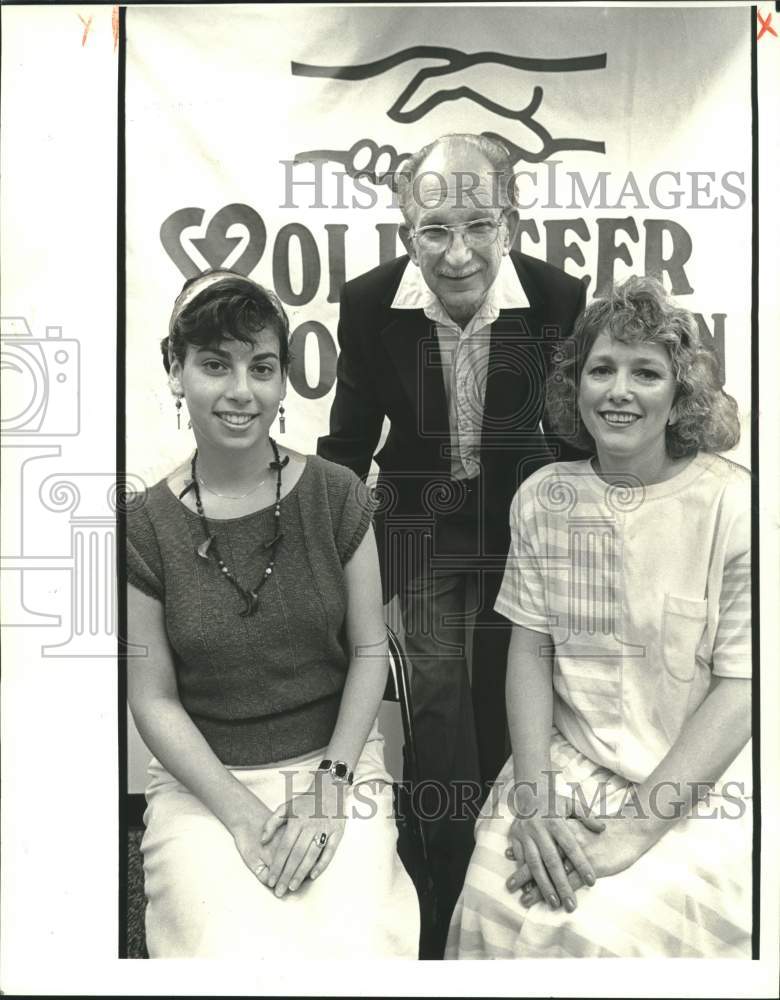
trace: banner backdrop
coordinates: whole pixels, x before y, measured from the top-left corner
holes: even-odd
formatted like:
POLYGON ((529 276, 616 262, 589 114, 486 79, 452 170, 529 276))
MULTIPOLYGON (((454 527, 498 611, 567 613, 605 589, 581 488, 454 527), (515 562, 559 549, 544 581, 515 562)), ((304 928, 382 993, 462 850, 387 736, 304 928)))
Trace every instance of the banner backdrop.
MULTIPOLYGON (((512 151, 522 212, 519 248, 589 280, 589 295, 601 295, 611 282, 633 273, 655 274, 694 312, 720 352, 727 390, 739 401, 745 431, 749 407, 750 266, 750 18, 746 8, 394 7, 368 8, 275 6, 128 8, 127 17, 128 470, 153 483, 190 453, 191 435, 178 430, 157 344, 166 331, 171 305, 185 278, 209 266, 231 266, 274 288, 290 312, 293 358, 287 402, 288 445, 309 452, 326 428, 335 376, 339 288, 347 280, 404 251, 396 234, 400 218, 386 174, 433 137, 455 130, 499 135, 512 151)), ((735 459, 749 463, 748 435, 744 433, 735 459)))

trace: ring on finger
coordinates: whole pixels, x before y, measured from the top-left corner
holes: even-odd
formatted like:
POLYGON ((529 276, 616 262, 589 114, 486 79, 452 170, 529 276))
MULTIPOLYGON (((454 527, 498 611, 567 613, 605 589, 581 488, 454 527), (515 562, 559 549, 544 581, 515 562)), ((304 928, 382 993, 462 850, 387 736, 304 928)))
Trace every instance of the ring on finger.
POLYGON ((313 843, 321 848, 327 843, 328 837, 327 833, 321 832, 320 834, 316 834, 313 838, 313 843))
POLYGON ((256 877, 260 877, 260 875, 269 867, 262 861, 252 869, 253 873, 256 877))

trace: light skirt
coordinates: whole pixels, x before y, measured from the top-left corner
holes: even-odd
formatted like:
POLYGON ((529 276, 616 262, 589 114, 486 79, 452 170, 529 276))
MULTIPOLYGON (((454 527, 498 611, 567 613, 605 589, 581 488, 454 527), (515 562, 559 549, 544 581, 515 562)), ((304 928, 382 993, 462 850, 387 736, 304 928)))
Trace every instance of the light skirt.
MULTIPOLYGON (((476 826, 476 844, 463 889, 452 918, 445 959, 492 959, 590 957, 665 957, 750 958, 751 897, 752 800, 740 798, 738 802, 714 794, 699 808, 700 816, 687 818, 670 829, 655 846, 624 872, 599 879, 594 887, 577 890, 577 909, 571 914, 541 902, 527 910, 519 904, 519 892, 510 893, 504 884, 516 866, 505 855, 512 818, 505 798, 513 777, 511 758, 499 776, 493 796, 487 801, 476 826)), ((596 780, 607 781, 607 812, 615 813, 617 805, 625 800, 627 782, 597 767, 568 745, 567 761, 559 782, 578 780, 591 802, 596 780)), ((569 792, 565 783, 558 786, 562 794, 569 792)))
MULTIPOLYGON (((147 948, 151 958, 201 957, 249 960, 389 958, 418 958, 419 908, 415 890, 397 855, 391 779, 384 766, 383 741, 375 728, 356 768, 352 794, 346 800, 346 830, 332 862, 316 881, 306 880, 298 890, 278 900, 245 866, 229 832, 209 810, 154 759, 150 766, 142 850, 147 900, 146 921, 147 948)), ((305 791, 322 756, 321 752, 291 762, 253 769, 230 769, 233 775, 272 809, 295 792, 305 791), (282 773, 295 772, 291 780, 282 773)))

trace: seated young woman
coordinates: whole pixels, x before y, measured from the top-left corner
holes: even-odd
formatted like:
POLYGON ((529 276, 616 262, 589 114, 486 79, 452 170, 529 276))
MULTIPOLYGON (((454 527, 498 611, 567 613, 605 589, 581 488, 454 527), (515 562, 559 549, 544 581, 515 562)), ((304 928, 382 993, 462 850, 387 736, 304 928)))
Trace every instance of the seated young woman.
POLYGON ((450 929, 447 958, 584 957, 750 957, 751 914, 750 683, 750 475, 745 469, 714 453, 735 447, 739 434, 736 403, 720 389, 715 356, 702 344, 693 315, 675 305, 656 281, 634 278, 587 308, 576 325, 572 361, 548 383, 548 412, 559 433, 573 433, 591 457, 544 467, 522 484, 511 509, 512 546, 496 608, 514 624, 506 678, 512 753, 477 823, 476 846, 450 929))
POLYGON ((135 499, 128 516, 128 639, 148 651, 128 664, 128 700, 139 731, 151 753, 143 843, 147 945, 150 957, 230 957, 240 959, 418 957, 419 913, 416 892, 397 855, 391 784, 376 723, 388 665, 370 495, 354 474, 335 464, 282 447, 269 434, 285 396, 288 361, 288 320, 276 297, 245 276, 216 270, 188 282, 176 301, 162 350, 177 408, 185 401, 197 447, 189 460, 135 499))

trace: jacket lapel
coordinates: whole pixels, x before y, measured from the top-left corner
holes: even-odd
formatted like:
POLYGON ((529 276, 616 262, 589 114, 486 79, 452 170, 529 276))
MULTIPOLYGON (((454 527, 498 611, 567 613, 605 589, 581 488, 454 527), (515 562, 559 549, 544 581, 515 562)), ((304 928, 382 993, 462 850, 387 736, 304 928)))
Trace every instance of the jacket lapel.
POLYGON ((541 345, 535 335, 531 309, 503 309, 491 328, 487 383, 485 390, 485 406, 482 423, 482 447, 486 450, 502 447, 515 447, 520 438, 536 432, 544 407, 544 392, 545 370, 541 345))
POLYGON ((449 430, 447 407, 439 346, 434 324, 426 317, 421 309, 408 310, 393 310, 392 320, 380 333, 381 340, 416 417, 421 438, 448 436, 449 430))
MULTIPOLYGON (((543 412, 545 369, 541 345, 538 341, 534 290, 519 258, 512 254, 512 260, 531 304, 528 308, 504 309, 492 326, 482 432, 482 447, 489 451, 499 447, 515 447, 518 439, 536 431, 543 412)), ((427 318, 422 309, 390 309, 402 272, 391 283, 383 299, 391 320, 380 332, 380 339, 416 418, 419 437, 449 440, 449 420, 438 341, 434 323, 427 318)))

